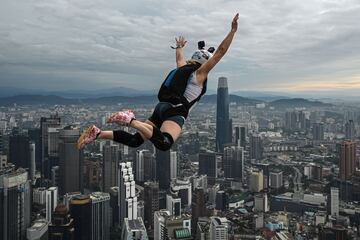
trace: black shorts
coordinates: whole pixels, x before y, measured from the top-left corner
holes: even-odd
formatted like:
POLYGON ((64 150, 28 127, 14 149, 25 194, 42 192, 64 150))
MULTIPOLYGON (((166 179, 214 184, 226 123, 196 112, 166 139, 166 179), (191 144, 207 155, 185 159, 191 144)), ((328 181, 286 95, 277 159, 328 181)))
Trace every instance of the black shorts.
POLYGON ((151 117, 148 120, 155 124, 158 128, 161 128, 162 123, 166 120, 170 120, 175 122, 182 128, 185 122, 185 118, 181 115, 181 111, 179 111, 179 115, 176 114, 177 107, 167 102, 159 102, 156 106, 151 117))

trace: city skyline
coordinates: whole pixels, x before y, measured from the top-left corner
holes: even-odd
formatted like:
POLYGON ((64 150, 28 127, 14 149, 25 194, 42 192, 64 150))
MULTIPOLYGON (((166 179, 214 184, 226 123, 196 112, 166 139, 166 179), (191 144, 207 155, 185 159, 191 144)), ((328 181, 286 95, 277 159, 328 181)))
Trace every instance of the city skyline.
POLYGON ((29 1, 25 3, 5 2, 0 10, 0 46, 3 50, 0 56, 1 87, 16 87, 55 90, 72 90, 76 89, 95 90, 99 88, 126 87, 144 90, 144 86, 153 89, 157 89, 168 71, 175 67, 175 53, 169 46, 174 44, 174 37, 182 34, 189 41, 185 49, 185 55, 188 59, 196 48, 197 40, 205 40, 209 46, 218 46, 223 37, 230 28, 230 20, 236 12, 240 13, 239 30, 228 53, 210 75, 209 88, 216 89, 216 78, 226 75, 233 90, 255 90, 285 92, 310 92, 340 96, 345 94, 355 96, 360 93, 360 79, 359 46, 360 30, 356 23, 360 21, 360 3, 356 1, 263 1, 242 2, 236 1, 225 2, 214 0, 210 2, 199 1, 195 2, 185 1, 178 3, 176 7, 165 1, 139 1, 133 2, 105 1, 79 1, 75 3, 67 1, 46 2, 38 1, 29 1))

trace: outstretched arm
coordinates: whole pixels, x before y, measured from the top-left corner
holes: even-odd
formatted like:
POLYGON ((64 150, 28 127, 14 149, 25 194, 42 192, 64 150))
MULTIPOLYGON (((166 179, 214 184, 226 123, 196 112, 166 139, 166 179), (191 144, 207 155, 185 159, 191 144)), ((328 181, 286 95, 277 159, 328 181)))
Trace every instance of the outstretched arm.
POLYGON ((177 67, 180 67, 185 65, 186 63, 186 61, 184 57, 183 51, 182 47, 183 48, 187 42, 183 36, 179 36, 179 38, 175 38, 176 42, 176 61, 177 67))
POLYGON ((215 52, 213 56, 197 70, 197 78, 199 82, 203 82, 206 79, 208 74, 213 67, 218 63, 225 54, 227 51, 230 45, 237 30, 238 24, 237 22, 239 17, 239 16, 238 12, 233 19, 232 21, 231 30, 227 35, 223 41, 221 43, 218 48, 215 52))

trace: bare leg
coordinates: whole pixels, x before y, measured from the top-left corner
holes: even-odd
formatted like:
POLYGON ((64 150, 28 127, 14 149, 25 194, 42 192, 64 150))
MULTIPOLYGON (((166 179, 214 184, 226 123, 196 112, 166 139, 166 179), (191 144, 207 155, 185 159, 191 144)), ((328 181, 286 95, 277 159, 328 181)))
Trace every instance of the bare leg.
POLYGON ((164 121, 160 129, 162 131, 160 132, 165 132, 169 133, 172 137, 174 142, 177 140, 181 132, 181 127, 175 122, 171 120, 168 120, 164 121))
POLYGON ((102 139, 113 140, 113 131, 101 131, 98 137, 98 139, 102 139))
MULTIPOLYGON (((137 129, 144 140, 148 140, 152 135, 152 126, 155 126, 151 121, 147 120, 146 119, 145 123, 135 120, 134 121, 133 119, 132 124, 136 121, 135 126, 133 127, 137 129), (146 133, 142 133, 141 128, 142 130, 144 126, 146 129, 146 133), (151 135, 148 139, 145 134, 149 134, 150 132, 148 131, 151 131, 151 135), (136 128, 139 127, 141 129, 136 128), (136 125, 137 127, 135 127, 136 125)), ((101 131, 98 137, 98 139, 100 139, 113 140, 114 138, 113 131, 109 130, 104 130, 106 131, 101 131)))
POLYGON ((153 123, 147 120, 146 122, 142 122, 137 120, 133 120, 130 125, 132 127, 138 130, 141 135, 145 141, 151 138, 153 134, 153 123))

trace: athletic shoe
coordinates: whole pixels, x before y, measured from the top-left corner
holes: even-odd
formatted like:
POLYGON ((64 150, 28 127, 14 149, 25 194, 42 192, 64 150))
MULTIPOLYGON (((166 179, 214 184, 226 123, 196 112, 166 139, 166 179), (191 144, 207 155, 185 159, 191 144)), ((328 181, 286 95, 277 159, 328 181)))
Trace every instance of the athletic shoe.
POLYGON ((77 148, 80 149, 84 147, 86 145, 92 142, 97 139, 98 134, 102 131, 94 125, 92 125, 89 127, 82 133, 77 142, 77 148))
POLYGON ((107 119, 107 123, 115 123, 126 126, 130 125, 131 121, 135 119, 135 116, 132 110, 126 110, 128 111, 123 111, 114 113, 110 115, 111 116, 107 119))

